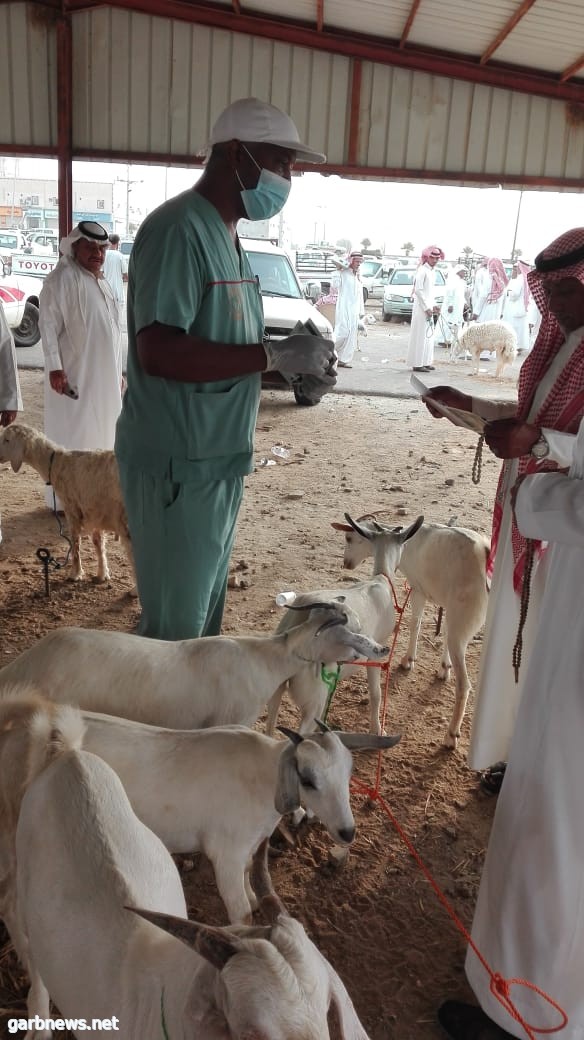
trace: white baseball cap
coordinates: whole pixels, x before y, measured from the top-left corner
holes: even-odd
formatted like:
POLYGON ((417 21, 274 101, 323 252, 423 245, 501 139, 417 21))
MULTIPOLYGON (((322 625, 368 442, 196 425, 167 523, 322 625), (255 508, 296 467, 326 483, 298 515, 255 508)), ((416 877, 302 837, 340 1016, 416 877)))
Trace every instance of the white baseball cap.
POLYGON ((295 152, 298 160, 314 163, 324 163, 327 156, 301 143, 297 129, 291 118, 279 109, 254 97, 238 99, 227 107, 218 118, 213 127, 210 140, 211 146, 235 139, 243 142, 271 144, 295 152))

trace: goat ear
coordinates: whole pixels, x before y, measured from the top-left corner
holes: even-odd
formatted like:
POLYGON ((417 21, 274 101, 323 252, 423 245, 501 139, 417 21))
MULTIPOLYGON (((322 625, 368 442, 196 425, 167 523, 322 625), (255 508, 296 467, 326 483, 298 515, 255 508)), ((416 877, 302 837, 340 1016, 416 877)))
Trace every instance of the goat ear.
POLYGON ((142 917, 177 938, 198 953, 216 968, 221 971, 230 958, 240 951, 240 947, 234 937, 224 929, 209 927, 196 922, 166 914, 133 907, 125 906, 124 908, 142 917))
POLYGON ((282 815, 294 811, 300 807, 300 793, 295 752, 295 747, 288 746, 280 756, 277 785, 274 804, 277 811, 282 815))
POLYGON ((331 527, 337 531, 350 532, 353 528, 347 524, 343 524, 339 522, 331 522, 331 527))
POLYGON ((23 460, 22 453, 18 453, 20 454, 16 456, 11 459, 11 465, 14 472, 18 472, 20 470, 23 460))
POLYGON ((424 521, 424 516, 420 515, 411 525, 403 530, 400 535, 400 541, 402 544, 415 535, 422 525, 424 521))
POLYGON ((330 728, 323 720, 316 718, 314 720, 316 724, 322 733, 326 733, 331 732, 330 728))
POLYGON ((348 750, 384 750, 395 746, 401 739, 401 734, 389 736, 378 736, 373 734, 359 733, 351 733, 340 731, 334 731, 341 742, 348 750))

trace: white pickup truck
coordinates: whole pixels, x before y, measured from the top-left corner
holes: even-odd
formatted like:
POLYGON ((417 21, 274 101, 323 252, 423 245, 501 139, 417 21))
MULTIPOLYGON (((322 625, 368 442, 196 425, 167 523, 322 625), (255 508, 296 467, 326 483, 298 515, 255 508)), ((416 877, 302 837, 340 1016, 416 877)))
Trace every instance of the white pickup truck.
POLYGON ((12 273, 0 276, 0 296, 9 327, 10 327, 17 347, 27 347, 36 345, 40 340, 39 317, 39 296, 43 285, 42 281, 36 278, 19 276, 12 273))
POLYGON ((21 252, 12 253, 11 273, 20 276, 30 276, 43 279, 55 268, 59 260, 58 253, 48 253, 41 255, 35 255, 31 253, 21 252))

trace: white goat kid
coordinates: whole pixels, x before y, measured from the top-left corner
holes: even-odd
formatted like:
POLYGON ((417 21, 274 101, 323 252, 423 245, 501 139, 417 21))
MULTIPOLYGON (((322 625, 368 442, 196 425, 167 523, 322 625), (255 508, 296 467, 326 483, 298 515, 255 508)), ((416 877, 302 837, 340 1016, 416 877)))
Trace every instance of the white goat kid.
MULTIPOLYGON (((468 529, 425 522, 404 546, 398 568, 411 586, 411 617, 408 648, 399 665, 405 670, 411 670, 415 665, 419 633, 424 609, 428 600, 443 608, 445 613, 445 628, 439 677, 447 680, 453 666, 455 682, 455 702, 452 716, 444 737, 446 747, 456 748, 470 688, 465 654, 469 642, 484 624, 488 600, 486 570, 489 542, 484 536, 468 529)), ((335 529, 345 532, 344 568, 353 570, 368 557, 376 554, 378 544, 383 545, 401 530, 380 523, 372 517, 362 517, 358 524, 332 523, 335 529)))
MULTIPOLYGON (((378 749, 393 747, 400 738, 326 732, 305 739, 291 730, 283 730, 289 739, 278 741, 244 727, 220 727, 200 731, 163 729, 86 711, 82 716, 86 731, 82 746, 105 760, 119 776, 137 817, 157 834, 171 853, 204 852, 212 862, 218 888, 232 923, 249 921, 254 900, 248 877, 253 853, 262 839, 269 837, 284 813, 293 812, 302 805, 321 820, 335 843, 348 846, 355 837, 355 824, 350 804, 349 783, 353 766, 349 749, 378 749)), ((59 725, 60 711, 78 712, 36 697, 29 683, 0 692, 0 912, 11 932, 14 835, 25 781, 32 719, 42 713, 52 727, 59 725)))
POLYGON ((355 661, 365 656, 382 660, 388 649, 349 627, 349 623, 358 628, 358 620, 344 603, 315 603, 307 621, 288 632, 266 636, 214 636, 175 642, 156 640, 125 633, 71 628, 55 629, 0 672, 0 683, 31 681, 51 700, 73 704, 91 710, 176 729, 190 729, 232 724, 253 725, 277 687, 306 666, 306 661, 338 660, 355 661))
POLYGON ((111 768, 95 755, 71 747, 59 729, 48 732, 41 716, 38 731, 32 730, 39 750, 22 803, 16 837, 17 880, 20 945, 26 947, 31 981, 27 1017, 49 1018, 49 994, 65 1018, 117 1018, 123 1040, 143 1040, 165 1034, 174 1040, 190 1037, 218 1040, 324 1040, 330 1036, 326 1017, 331 1003, 335 1003, 344 1040, 368 1040, 340 978, 311 942, 300 923, 288 916, 272 890, 266 864, 266 844, 257 852, 252 879, 268 926, 212 928, 188 920, 181 881, 171 857, 158 838, 135 817, 120 781, 111 768))
POLYGON ((497 360, 495 378, 501 377, 505 367, 515 359, 517 352, 517 337, 514 329, 506 322, 499 320, 470 323, 463 327, 453 341, 451 348, 451 360, 455 360, 459 356, 469 353, 473 361, 471 373, 478 374, 479 370, 480 355, 484 351, 495 352, 497 360))
POLYGON ((72 550, 72 580, 79 581, 83 576, 80 547, 82 533, 90 533, 96 553, 98 570, 97 580, 102 582, 110 579, 107 559, 105 533, 110 532, 119 536, 127 555, 134 576, 133 556, 115 456, 112 451, 69 451, 48 440, 42 433, 22 423, 15 423, 0 432, 0 462, 9 462, 16 473, 24 462, 34 468, 47 483, 51 483, 62 504, 71 536, 72 550))
MULTIPOLYGON (((396 619, 390 580, 395 574, 404 547, 423 522, 421 515, 409 528, 391 533, 392 537, 375 544, 374 578, 342 590, 321 590, 297 596, 292 609, 301 611, 300 620, 316 600, 335 600, 346 609, 350 608, 358 618, 361 630, 377 641, 387 643, 395 626, 396 619)), ((313 729, 315 718, 322 718, 329 688, 323 677, 323 670, 334 673, 335 665, 343 659, 332 655, 312 664, 308 663, 292 677, 282 682, 269 702, 266 732, 273 734, 282 697, 286 691, 301 713, 300 733, 306 733, 313 729)), ((367 677, 369 696, 370 732, 380 734, 381 675, 379 668, 367 668, 367 677)), ((291 611, 279 623, 277 632, 293 632, 297 620, 291 611)), ((355 666, 342 664, 338 678, 343 679, 357 672, 355 666)), ((355 523, 346 513, 348 522, 355 523)), ((362 660, 371 659, 363 655, 362 660)))

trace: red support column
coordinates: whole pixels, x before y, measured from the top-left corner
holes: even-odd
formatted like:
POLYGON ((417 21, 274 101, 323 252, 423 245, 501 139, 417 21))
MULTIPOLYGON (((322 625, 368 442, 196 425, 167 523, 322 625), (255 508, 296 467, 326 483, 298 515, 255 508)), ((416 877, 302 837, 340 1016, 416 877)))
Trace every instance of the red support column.
POLYGON ((59 210, 59 229, 60 237, 66 236, 72 226, 72 209, 73 201, 72 178, 72 28, 70 15, 62 15, 57 22, 57 61, 58 105, 58 188, 59 210))

